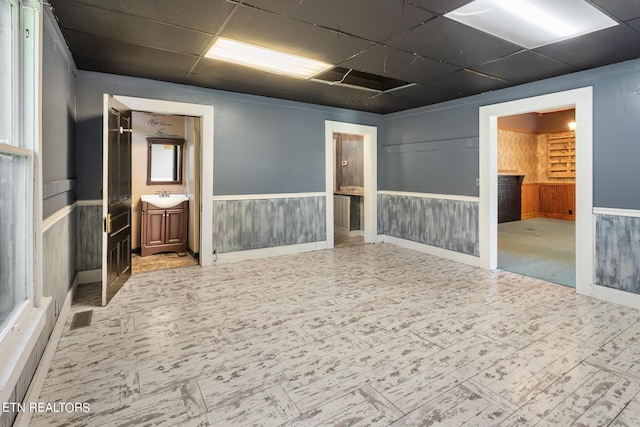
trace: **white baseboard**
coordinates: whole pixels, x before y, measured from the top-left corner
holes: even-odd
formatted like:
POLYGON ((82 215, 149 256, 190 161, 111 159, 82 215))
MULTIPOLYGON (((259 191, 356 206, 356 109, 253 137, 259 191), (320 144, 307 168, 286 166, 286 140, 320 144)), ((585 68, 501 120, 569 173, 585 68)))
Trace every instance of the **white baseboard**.
POLYGON ((77 273, 77 277, 76 280, 78 284, 85 284, 98 282, 102 282, 102 269, 97 269, 95 270, 81 271, 77 273))
POLYGON ((378 235, 378 240, 382 242, 388 243, 405 248, 421 252, 462 263, 477 267, 481 266, 479 257, 460 253, 432 246, 412 241, 386 235, 378 235))
MULTIPOLYGON (((316 242, 304 244, 281 246, 270 248, 266 248, 240 251, 218 254, 214 264, 218 264, 271 257, 285 255, 328 249, 326 240, 320 242, 316 242)), ((214 255, 214 260, 216 256, 214 255)))
MULTIPOLYGON (((68 292, 44 352, 25 396, 24 401, 27 405, 31 402, 38 402, 42 388, 46 378, 64 328, 79 281, 79 274, 77 274, 71 287, 68 292)), ((31 411, 20 411, 14 423, 14 427, 28 427, 32 416, 31 411)))
POLYGON ((620 290, 594 284, 591 288, 591 293, 586 295, 598 299, 632 308, 636 309, 640 309, 640 295, 620 290))

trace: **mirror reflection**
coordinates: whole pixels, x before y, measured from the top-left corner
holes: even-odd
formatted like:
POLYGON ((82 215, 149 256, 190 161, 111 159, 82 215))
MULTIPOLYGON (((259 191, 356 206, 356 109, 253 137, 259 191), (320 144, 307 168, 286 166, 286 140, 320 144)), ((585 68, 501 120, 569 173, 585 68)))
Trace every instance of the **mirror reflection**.
POLYGON ((183 154, 184 140, 179 139, 159 138, 147 138, 148 144, 147 185, 172 184, 182 184, 183 154))

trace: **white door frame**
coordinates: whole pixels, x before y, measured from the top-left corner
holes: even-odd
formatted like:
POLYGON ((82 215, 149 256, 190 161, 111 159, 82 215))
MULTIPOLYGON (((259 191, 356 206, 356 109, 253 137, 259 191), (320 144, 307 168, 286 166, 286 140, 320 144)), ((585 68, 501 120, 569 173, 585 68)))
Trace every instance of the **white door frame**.
POLYGON ((163 114, 170 114, 201 117, 200 154, 201 158, 200 189, 200 246, 199 254, 201 266, 213 265, 213 167, 214 133, 214 107, 209 105, 195 104, 152 99, 124 96, 113 96, 132 110, 152 112, 163 114))
POLYGON ((363 136, 364 140, 363 146, 364 162, 364 201, 365 205, 364 224, 364 243, 375 243, 377 239, 377 127, 325 120, 325 157, 326 197, 326 239, 328 248, 334 248, 334 202, 333 198, 334 192, 334 151, 333 134, 338 133, 358 135, 363 136))
POLYGON ((498 248, 497 201, 497 122, 499 117, 563 107, 575 107, 576 124, 576 291, 581 294, 593 295, 594 259, 595 247, 593 217, 593 91, 592 86, 576 89, 481 107, 479 113, 480 200, 479 213, 479 237, 480 265, 487 269, 496 269, 498 248))

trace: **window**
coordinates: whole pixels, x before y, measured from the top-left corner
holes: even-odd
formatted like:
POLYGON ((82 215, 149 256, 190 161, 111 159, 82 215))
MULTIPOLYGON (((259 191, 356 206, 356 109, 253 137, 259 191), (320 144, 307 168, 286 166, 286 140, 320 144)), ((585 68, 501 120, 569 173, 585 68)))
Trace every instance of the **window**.
POLYGON ((33 277, 33 235, 32 230, 33 216, 34 150, 37 146, 36 131, 33 125, 37 105, 34 93, 37 59, 33 54, 38 49, 36 36, 38 12, 14 0, 0 0, 0 63, 4 65, 0 69, 0 220, 0 283, 0 344, 6 338, 11 338, 12 326, 35 305, 33 277))

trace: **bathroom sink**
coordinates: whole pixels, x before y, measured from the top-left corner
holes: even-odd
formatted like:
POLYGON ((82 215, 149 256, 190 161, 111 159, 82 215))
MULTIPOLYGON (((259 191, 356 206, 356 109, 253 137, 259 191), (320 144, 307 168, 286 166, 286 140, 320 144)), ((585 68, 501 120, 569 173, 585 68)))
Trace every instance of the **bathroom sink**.
POLYGON ((148 202, 159 208, 163 208, 166 209, 174 207, 180 204, 184 201, 190 200, 187 195, 181 194, 171 194, 165 197, 158 195, 142 195, 140 199, 144 202, 148 202))

